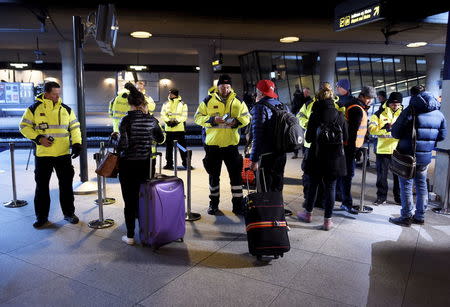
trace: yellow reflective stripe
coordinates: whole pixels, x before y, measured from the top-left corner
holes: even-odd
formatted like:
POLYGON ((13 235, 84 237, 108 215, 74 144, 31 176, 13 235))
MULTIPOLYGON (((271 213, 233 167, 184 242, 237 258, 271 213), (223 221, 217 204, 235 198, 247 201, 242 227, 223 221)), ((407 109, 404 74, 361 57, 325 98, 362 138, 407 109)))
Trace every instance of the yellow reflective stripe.
POLYGON ((232 197, 243 197, 243 193, 232 193, 232 197))
POLYGON ((20 128, 30 127, 28 126, 30 125, 21 124, 20 123, 20 128))
POLYGON ((241 116, 247 116, 248 114, 248 112, 244 112, 246 113, 242 113, 241 116))
POLYGON ((388 135, 378 135, 379 138, 394 138, 392 136, 388 135))
POLYGON ((75 124, 75 123, 79 123, 80 122, 76 119, 72 121, 69 123, 69 126, 75 124))
POLYGON ((27 123, 33 125, 34 123, 30 120, 24 118, 24 120, 23 118, 21 122, 23 123, 27 123))
POLYGON ((375 122, 371 122, 370 121, 369 126, 372 125, 376 125, 379 123, 375 122))
POLYGON ((357 138, 365 138, 365 135, 357 135, 357 138))
POLYGON ((127 114, 127 112, 115 111, 114 109, 113 113, 116 114, 128 115, 127 114))
POLYGON ((80 124, 76 124, 78 125, 75 125, 69 128, 68 130, 71 131, 80 127, 80 124))
POLYGON ((210 193, 210 196, 220 196, 220 193, 218 192, 216 193, 210 193))
POLYGON ((123 118, 124 117, 113 117, 111 118, 119 120, 123 118))
POLYGON ((367 126, 360 126, 359 129, 367 129, 367 126))
POLYGON ((48 125, 48 129, 63 129, 67 130, 68 128, 68 126, 66 125, 48 125))

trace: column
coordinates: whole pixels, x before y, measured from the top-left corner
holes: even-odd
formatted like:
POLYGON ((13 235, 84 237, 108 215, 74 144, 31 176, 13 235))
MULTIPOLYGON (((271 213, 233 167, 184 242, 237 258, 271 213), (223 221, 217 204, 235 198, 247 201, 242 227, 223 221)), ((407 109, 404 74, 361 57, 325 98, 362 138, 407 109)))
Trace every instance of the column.
POLYGON ((336 50, 330 49, 326 49, 328 50, 323 50, 319 51, 320 61, 320 82, 329 82, 333 87, 335 80, 335 63, 337 54, 336 50))
POLYGON ((213 84, 214 77, 212 65, 212 61, 214 60, 215 52, 213 44, 206 44, 198 47, 198 52, 199 58, 198 60, 200 69, 199 74, 199 101, 202 101, 207 95, 208 90, 213 84))
POLYGON ((427 76, 426 86, 426 90, 432 93, 435 97, 439 97, 441 95, 439 87, 439 82, 441 77, 440 75, 444 58, 444 54, 435 53, 435 54, 425 54, 427 66, 426 72, 427 76))
MULTIPOLYGON (((447 35, 445 52, 444 59, 444 70, 442 86, 442 98, 441 111, 447 120, 447 125, 449 125, 450 119, 450 14, 447 26, 447 35)), ((437 151, 434 178, 434 192, 440 196, 441 200, 444 198, 445 192, 449 184, 446 179, 447 178, 447 174, 450 170, 449 158, 446 153, 438 152, 437 151), (435 170, 446 170, 446 172, 440 172, 435 170)), ((450 136, 447 134, 447 139, 442 142, 438 143, 437 148, 450 149, 450 136)), ((427 67, 428 65, 428 56, 427 58, 427 67)), ((427 90, 428 88, 428 81, 427 83, 427 90)), ((442 60, 438 63, 442 63, 442 60)), ((427 74, 428 72, 428 66, 427 68, 427 74)), ((438 77, 435 79, 439 79, 439 75, 438 77)))
POLYGON ((78 114, 77 97, 76 87, 75 72, 75 68, 73 50, 73 41, 62 41, 58 43, 61 56, 62 72, 62 94, 63 102, 74 110, 75 114, 78 114))

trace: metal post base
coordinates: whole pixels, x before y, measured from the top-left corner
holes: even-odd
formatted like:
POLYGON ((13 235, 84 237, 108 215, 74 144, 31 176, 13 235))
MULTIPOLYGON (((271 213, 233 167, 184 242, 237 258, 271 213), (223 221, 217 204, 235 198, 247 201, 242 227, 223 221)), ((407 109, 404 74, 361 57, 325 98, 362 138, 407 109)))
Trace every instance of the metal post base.
MULTIPOLYGON (((103 205, 110 205, 115 203, 116 202, 115 198, 106 198, 104 199, 103 200, 103 205)), ((96 198, 95 202, 98 206, 99 203, 99 200, 97 199, 96 198)))
POLYGON ((83 182, 85 183, 80 183, 74 184, 74 195, 85 195, 90 194, 97 193, 97 183, 93 182, 83 182))
POLYGON ((433 208, 432 211, 437 214, 446 215, 450 215, 450 211, 449 208, 433 208))
POLYGON ((114 220, 110 219, 105 219, 104 221, 96 220, 89 222, 88 225, 91 228, 98 229, 102 229, 112 227, 114 224, 114 220))
POLYGON ((361 211, 361 208, 358 206, 354 208, 358 210, 358 213, 371 213, 373 212, 373 208, 368 206, 366 206, 364 205, 361 211))
POLYGON ((18 200, 14 201, 15 200, 8 202, 4 203, 4 206, 8 208, 16 208, 26 206, 28 204, 27 201, 23 200, 18 200))
POLYGON ((185 217, 185 221, 196 221, 200 219, 201 219, 201 214, 197 213, 195 213, 191 212, 190 214, 186 213, 185 217))

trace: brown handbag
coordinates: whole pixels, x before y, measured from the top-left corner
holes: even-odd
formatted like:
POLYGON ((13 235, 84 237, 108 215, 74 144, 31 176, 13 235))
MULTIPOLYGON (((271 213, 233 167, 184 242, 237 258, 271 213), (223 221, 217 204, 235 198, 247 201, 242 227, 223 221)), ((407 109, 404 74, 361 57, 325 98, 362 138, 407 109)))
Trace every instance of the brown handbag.
POLYGON ((97 174, 103 177, 110 178, 117 178, 117 177, 119 170, 119 155, 114 151, 115 152, 110 152, 108 151, 104 157, 95 171, 97 174))

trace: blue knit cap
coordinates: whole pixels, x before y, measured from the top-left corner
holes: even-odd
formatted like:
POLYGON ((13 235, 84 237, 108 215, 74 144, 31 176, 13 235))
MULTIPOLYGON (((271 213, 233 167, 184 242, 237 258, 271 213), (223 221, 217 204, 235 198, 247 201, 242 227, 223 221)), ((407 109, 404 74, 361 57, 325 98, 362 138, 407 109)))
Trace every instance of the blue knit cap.
POLYGON ((342 79, 338 81, 336 85, 339 87, 340 87, 346 90, 347 91, 351 90, 350 89, 350 83, 348 79, 342 79))

